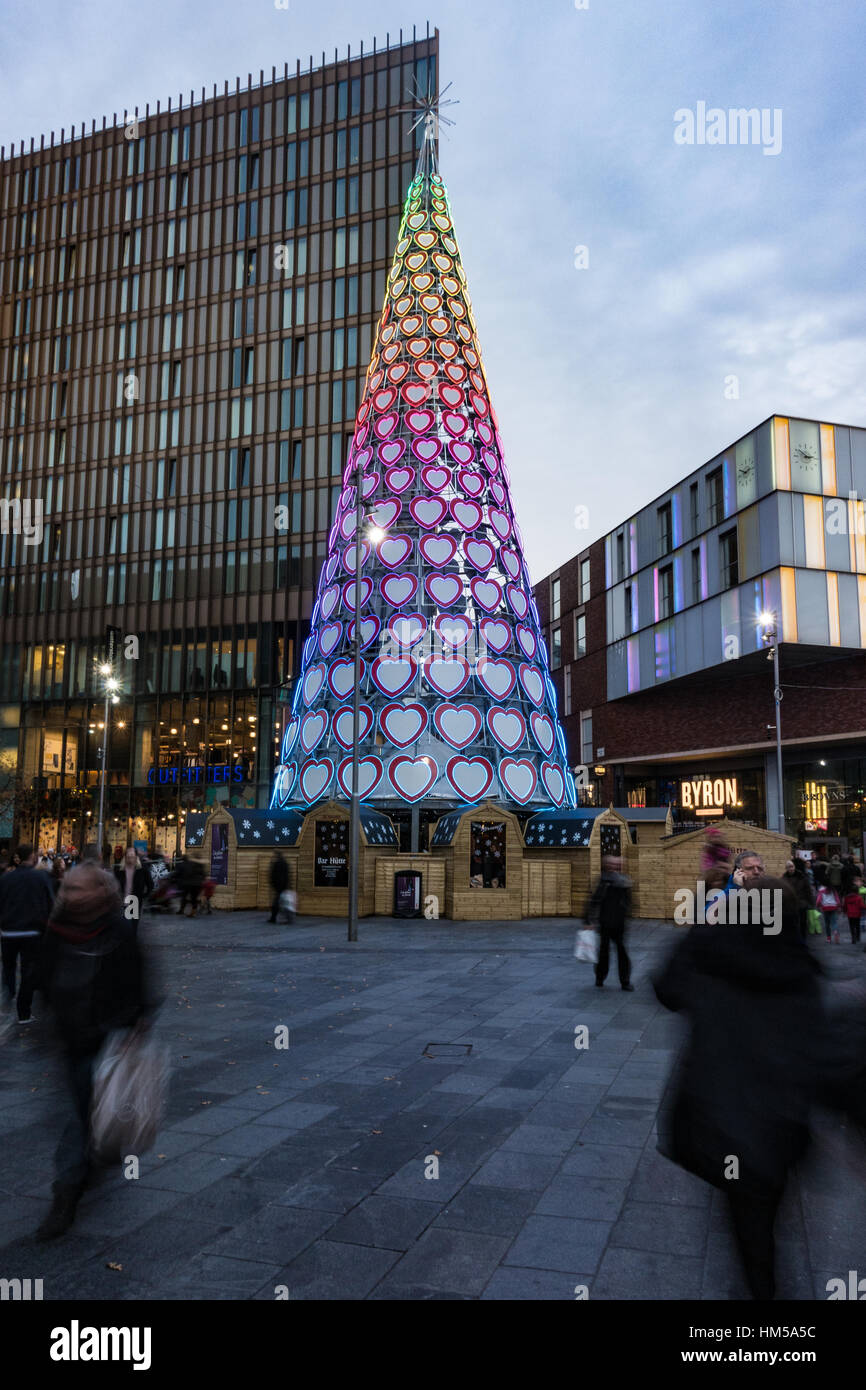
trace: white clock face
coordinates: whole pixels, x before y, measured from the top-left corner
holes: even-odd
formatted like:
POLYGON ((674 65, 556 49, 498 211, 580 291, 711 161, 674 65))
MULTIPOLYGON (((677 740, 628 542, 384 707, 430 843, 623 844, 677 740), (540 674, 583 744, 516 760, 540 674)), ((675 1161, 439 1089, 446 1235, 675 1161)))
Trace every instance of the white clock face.
POLYGON ((735 467, 737 502, 739 508, 755 500, 757 492, 757 485, 754 438, 751 436, 737 445, 735 467))
POLYGON ((820 492, 820 461, 816 451, 810 445, 801 445, 792 450, 792 487, 796 490, 815 492, 820 492))

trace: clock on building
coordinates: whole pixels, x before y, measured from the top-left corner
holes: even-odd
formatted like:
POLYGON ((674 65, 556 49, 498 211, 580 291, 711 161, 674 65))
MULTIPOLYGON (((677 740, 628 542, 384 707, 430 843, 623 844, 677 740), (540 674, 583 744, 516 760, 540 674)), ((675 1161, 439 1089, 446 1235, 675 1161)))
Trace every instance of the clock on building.
POLYGON ((798 491, 809 492, 817 494, 821 492, 821 479, 820 462, 817 449, 811 443, 803 443, 795 446, 792 450, 792 488, 798 491))

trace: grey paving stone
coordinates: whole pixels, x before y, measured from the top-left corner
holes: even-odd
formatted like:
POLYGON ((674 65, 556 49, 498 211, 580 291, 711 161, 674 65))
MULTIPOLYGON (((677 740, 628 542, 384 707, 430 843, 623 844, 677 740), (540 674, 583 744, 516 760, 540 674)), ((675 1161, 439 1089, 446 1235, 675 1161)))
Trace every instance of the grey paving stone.
POLYGON ((433 1223, 435 1227, 475 1231, 491 1235, 512 1236, 517 1234, 532 1211, 540 1194, 537 1190, 509 1188, 499 1189, 470 1182, 444 1207, 433 1223))
POLYGON ((256 1125, 265 1126, 273 1125, 286 1128, 301 1129, 313 1124, 333 1113, 336 1107, 330 1104, 312 1103, 292 1100, 270 1110, 255 1119, 252 1123, 256 1125))
POLYGON ((397 1285, 419 1285, 446 1290, 457 1289, 475 1296, 479 1295, 499 1264, 509 1245, 509 1238, 494 1236, 468 1231, 459 1231, 436 1228, 426 1232, 399 1261, 390 1272, 385 1288, 397 1285))
POLYGON ((285 1184, 251 1179, 235 1172, 191 1195, 173 1194, 176 1204, 174 1211, 185 1220, 200 1220, 206 1223, 214 1222, 228 1226, 247 1219, 279 1197, 285 1189, 285 1184))
POLYGON ((593 1300, 696 1300, 700 1298, 703 1278, 703 1259, 699 1257, 687 1257, 610 1247, 604 1255, 593 1283, 591 1295, 593 1300))
POLYGON ((535 1209, 537 1214, 607 1221, 615 1221, 620 1214, 628 1186, 628 1180, 559 1174, 552 1180, 541 1197, 535 1209))
POLYGON ((651 1132, 653 1120, 651 1116, 641 1119, 617 1120, 608 1116, 599 1116, 597 1112, 586 1123, 580 1133, 581 1140, 588 1144, 615 1145, 643 1148, 651 1132))
POLYGON ((635 1173, 634 1182, 629 1194, 631 1201, 658 1202, 706 1207, 710 1206, 713 1190, 707 1183, 677 1166, 656 1152, 648 1150, 641 1157, 635 1173))
POLYGON ((337 1222, 329 1232, 327 1239, 345 1243, 365 1245, 399 1251, 406 1251, 431 1222, 436 1214, 434 1206, 428 1202, 408 1201, 374 1195, 365 1199, 337 1222))
MULTIPOLYGON (((279 1271, 274 1283, 287 1286, 289 1301, 354 1301, 366 1298, 400 1256, 394 1251, 341 1243, 324 1239, 315 1242, 301 1255, 279 1271)), ((259 1291, 258 1298, 273 1298, 273 1290, 268 1286, 259 1291)))
POLYGON ((669 1203, 650 1203, 629 1201, 625 1206, 611 1234, 611 1245, 668 1254, 698 1257, 704 1255, 709 1229, 709 1210, 705 1207, 674 1207, 669 1203))
POLYGON ((528 1218, 504 1261, 506 1265, 568 1272, 577 1271, 595 1272, 605 1248, 611 1227, 610 1222, 537 1215, 528 1218))
POLYGON ((297 1129, 253 1124, 248 1124, 230 1132, 217 1135, 202 1146, 202 1152, 217 1152, 231 1156, 251 1157, 263 1154, 297 1133, 297 1129))
POLYGON ((333 1225, 336 1219, 333 1213, 269 1204, 244 1221, 237 1224, 229 1231, 204 1245, 203 1253, 286 1265, 333 1225))
POLYGON ((203 1254, 192 1259, 185 1273, 177 1282, 178 1293, 185 1299, 213 1301, 251 1299, 268 1281, 276 1287, 280 1270, 279 1264, 240 1258, 233 1258, 203 1254))
POLYGON ((162 1165, 158 1168, 143 1174, 139 1181, 142 1186, 187 1193, 194 1193, 243 1166, 245 1160, 239 1156, 229 1156, 195 1151, 162 1165))
POLYGON ((552 1155, 516 1152, 507 1152, 500 1150, 489 1159, 479 1170, 475 1179, 478 1184, 496 1187, 509 1187, 529 1189, 545 1187, 554 1175, 561 1161, 560 1155, 552 1155))
POLYGON ((502 1152, 513 1151, 532 1154, 563 1155, 569 1151, 576 1139, 576 1126, 573 1133, 552 1126, 529 1122, 521 1125, 511 1133, 502 1145, 502 1152))
MULTIPOLYGON (((438 1179, 425 1178, 425 1163, 421 1160, 415 1160, 404 1166, 395 1174, 377 1188, 378 1195, 413 1198, 439 1205, 450 1200, 454 1195, 472 1176, 478 1165, 472 1163, 440 1162, 438 1179)), ((352 1167, 348 1161, 345 1166, 352 1167)))
POLYGON ((481 1301, 573 1301, 580 1295, 581 1299, 585 1298, 584 1289, 591 1298, 593 1276, 537 1269, 501 1267, 496 1272, 481 1295, 481 1301))

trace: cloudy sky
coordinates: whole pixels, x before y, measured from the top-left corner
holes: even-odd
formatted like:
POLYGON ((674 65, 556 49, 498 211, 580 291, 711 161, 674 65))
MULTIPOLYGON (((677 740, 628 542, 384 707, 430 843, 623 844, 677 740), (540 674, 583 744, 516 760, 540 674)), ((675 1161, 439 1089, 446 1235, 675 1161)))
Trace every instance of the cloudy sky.
POLYGON ((269 67, 372 41, 429 24, 440 29, 441 80, 461 102, 441 154, 531 569, 538 579, 773 412, 866 424, 866 319, 863 282, 866 217, 862 53, 865 30, 861 0, 822 0, 821 4, 744 0, 578 0, 499 0, 429 0, 427 12, 387 1, 290 0, 286 11, 270 0, 153 1, 139 6, 105 0, 41 0, 37 9, 0 0, 0 143, 10 142, 269 67), (757 108, 772 113, 778 154, 764 154, 762 145, 676 144, 675 112, 708 108, 757 108), (576 528, 575 508, 588 509, 588 529, 576 528), (587 268, 575 269, 577 246, 586 247, 587 268))

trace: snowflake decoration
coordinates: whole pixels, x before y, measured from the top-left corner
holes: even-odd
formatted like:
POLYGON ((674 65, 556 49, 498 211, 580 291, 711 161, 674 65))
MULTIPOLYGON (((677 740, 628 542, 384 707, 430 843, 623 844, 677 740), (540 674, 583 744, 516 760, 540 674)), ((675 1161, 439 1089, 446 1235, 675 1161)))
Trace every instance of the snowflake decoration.
POLYGON ((261 834, 258 830, 254 830, 256 831, 253 831, 253 838, 259 839, 261 838, 261 834))
POLYGON ((244 829, 247 830, 251 828, 251 822, 246 818, 242 823, 244 829))
POLYGON ((275 830, 275 822, 270 819, 267 823, 267 830, 275 830))

